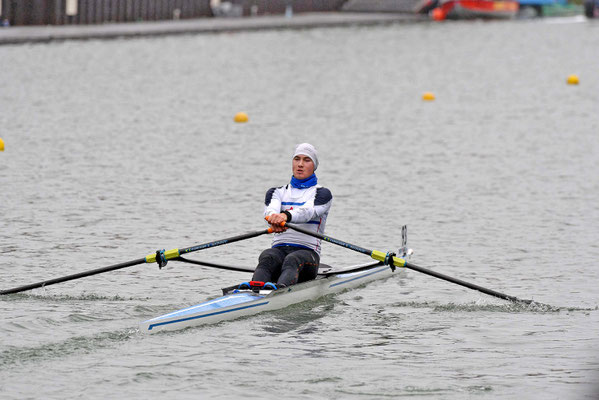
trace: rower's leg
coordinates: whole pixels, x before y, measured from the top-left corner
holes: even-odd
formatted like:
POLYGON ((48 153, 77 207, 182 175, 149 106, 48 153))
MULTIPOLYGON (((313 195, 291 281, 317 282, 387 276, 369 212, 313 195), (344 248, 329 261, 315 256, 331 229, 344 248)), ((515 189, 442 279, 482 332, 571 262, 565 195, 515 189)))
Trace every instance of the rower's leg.
POLYGON ((277 248, 269 248, 262 252, 259 257, 259 262, 254 272, 252 279, 253 281, 270 282, 274 282, 279 278, 281 271, 281 267, 285 257, 285 252, 277 248))
POLYGON ((301 282, 317 278, 316 277, 318 272, 319 260, 319 256, 315 251, 302 249, 294 251, 285 257, 282 267, 281 274, 277 282, 278 285, 282 285, 289 286, 301 282))

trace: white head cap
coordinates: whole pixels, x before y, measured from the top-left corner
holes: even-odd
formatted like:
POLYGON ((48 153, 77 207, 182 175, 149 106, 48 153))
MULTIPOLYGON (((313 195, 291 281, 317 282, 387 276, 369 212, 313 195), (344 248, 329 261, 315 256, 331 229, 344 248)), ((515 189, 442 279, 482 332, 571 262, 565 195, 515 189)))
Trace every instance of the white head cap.
POLYGON ((314 170, 316 170, 318 166, 319 163, 317 150, 311 144, 307 143, 304 143, 297 145, 293 156, 294 157, 298 155, 305 155, 307 156, 313 161, 314 165, 314 170))

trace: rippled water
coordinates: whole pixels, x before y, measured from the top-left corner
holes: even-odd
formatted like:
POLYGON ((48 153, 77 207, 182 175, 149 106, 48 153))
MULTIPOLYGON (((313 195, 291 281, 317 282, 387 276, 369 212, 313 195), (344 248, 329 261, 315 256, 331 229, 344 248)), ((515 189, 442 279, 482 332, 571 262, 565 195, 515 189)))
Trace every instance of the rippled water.
MULTIPOLYGON (((597 54, 599 25, 578 18, 501 22, 465 22, 247 33, 0 47, 0 135, 7 147, 0 155, 0 256, 2 289, 143 257, 157 249, 185 247, 262 228, 261 213, 264 190, 289 179, 292 145, 309 140, 320 149, 319 181, 332 190, 335 200, 326 230, 331 236, 370 248, 389 250, 400 244, 400 224, 407 224, 415 263, 492 289, 552 306, 518 306, 411 271, 403 278, 374 282, 366 287, 271 313, 212 326, 150 336, 138 332, 137 322, 214 296, 223 287, 247 278, 246 274, 213 270, 171 262, 164 270, 146 264, 0 299, 0 390, 3 398, 227 398, 261 394, 266 398, 463 398, 592 399, 599 393, 598 241, 599 237, 599 139, 597 54), (249 124, 234 125, 231 117, 240 110, 250 114, 249 124), (569 74, 578 74, 582 84, 570 87, 564 83, 569 74), (425 103, 420 98, 424 91, 434 92, 437 101, 425 103)), ((251 266, 270 239, 262 237, 198 253, 195 258, 251 266)), ((325 243, 322 262, 342 266, 368 261, 362 255, 325 243)))

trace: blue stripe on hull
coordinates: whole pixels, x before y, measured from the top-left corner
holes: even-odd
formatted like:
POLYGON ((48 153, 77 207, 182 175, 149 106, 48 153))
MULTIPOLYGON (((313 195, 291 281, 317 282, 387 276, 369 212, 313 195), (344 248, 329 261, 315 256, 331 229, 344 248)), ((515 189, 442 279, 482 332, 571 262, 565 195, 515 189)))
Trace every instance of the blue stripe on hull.
POLYGON ((230 310, 218 311, 207 314, 185 318, 164 322, 152 324, 149 325, 148 330, 152 330, 155 327, 176 323, 197 319, 203 318, 215 315, 223 314, 227 313, 260 306, 268 304, 270 302, 266 301, 260 303, 239 307, 230 310))
POLYGON ((386 267, 370 272, 371 273, 361 275, 350 279, 335 283, 330 285, 329 287, 333 287, 344 284, 350 282, 367 277, 380 272, 386 271, 388 267, 386 267))

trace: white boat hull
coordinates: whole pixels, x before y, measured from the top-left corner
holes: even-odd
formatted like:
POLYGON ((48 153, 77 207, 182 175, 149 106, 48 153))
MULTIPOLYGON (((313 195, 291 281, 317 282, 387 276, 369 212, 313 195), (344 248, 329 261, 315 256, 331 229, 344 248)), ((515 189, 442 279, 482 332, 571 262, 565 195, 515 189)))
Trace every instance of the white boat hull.
POLYGON ((275 291, 263 290, 256 292, 244 290, 211 300, 145 321, 140 323, 140 331, 148 333, 153 333, 168 330, 177 330, 189 327, 210 324, 256 314, 263 312, 281 309, 293 304, 315 299, 328 294, 336 293, 362 285, 374 280, 404 273, 404 269, 398 268, 393 272, 389 266, 383 265, 377 265, 362 271, 337 274, 298 284, 275 291))

